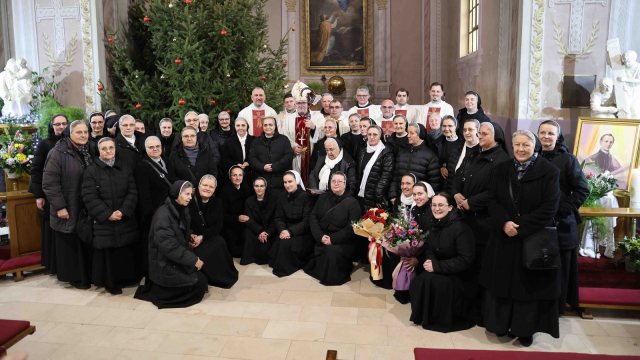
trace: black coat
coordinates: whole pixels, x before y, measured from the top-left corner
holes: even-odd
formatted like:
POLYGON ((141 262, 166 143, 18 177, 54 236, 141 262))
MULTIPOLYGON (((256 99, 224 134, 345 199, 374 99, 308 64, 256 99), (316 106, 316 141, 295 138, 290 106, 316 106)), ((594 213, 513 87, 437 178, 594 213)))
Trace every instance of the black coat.
POLYGON ((176 135, 172 133, 169 137, 166 138, 162 136, 162 135, 159 131, 156 135, 160 140, 162 148, 162 156, 168 159, 170 158, 171 153, 173 149, 172 145, 174 141, 176 135))
MULTIPOLYGON (((356 173, 356 163, 345 151, 343 154, 343 159, 331 169, 329 179, 331 179, 331 175, 338 171, 345 173, 347 177, 346 192, 352 196, 356 196, 359 189, 356 173)), ((320 181, 319 177, 320 171, 324 166, 325 164, 326 155, 319 158, 319 160, 309 176, 309 188, 318 189, 320 181)), ((328 185, 328 189, 330 192, 330 182, 328 185)))
MULTIPOLYGON (((320 158, 326 157, 325 143, 328 138, 324 137, 315 144, 310 156, 310 169, 314 169, 320 158)), ((341 148, 343 147, 342 141, 339 137, 335 137, 334 140, 336 140, 341 148)))
POLYGON ((355 237, 351 223, 359 220, 361 213, 360 205, 357 200, 349 195, 345 192, 342 196, 338 196, 331 192, 325 193, 320 196, 310 216, 310 227, 314 240, 322 245, 321 240, 324 235, 329 235, 332 245, 340 245, 351 241, 355 237))
POLYGON ((239 190, 229 181, 217 196, 221 199, 224 212, 224 218, 225 230, 229 228, 237 228, 242 226, 242 223, 238 219, 240 215, 246 215, 244 209, 245 204, 250 195, 250 189, 243 184, 242 183, 239 190))
MULTIPOLYGON (((70 139, 66 138, 57 142, 53 149, 49 152, 45 164, 45 168, 42 180, 42 188, 50 205, 50 225, 53 230, 65 233, 76 233, 76 225, 81 207, 82 201, 80 188, 84 171, 86 166, 82 155, 77 152, 70 143, 70 139), (57 211, 66 208, 69 214, 69 219, 57 218, 57 211)), ((90 152, 94 157, 97 152, 94 142, 88 142, 90 152)))
POLYGON ((212 238, 221 234, 223 227, 223 222, 222 220, 224 211, 223 208, 222 200, 215 196, 211 197, 207 203, 203 203, 198 193, 192 199, 188 205, 191 218, 191 229, 193 234, 202 235, 204 240, 212 238))
POLYGON ((430 230, 433 225, 435 221, 431 208, 431 198, 421 207, 415 205, 411 210, 412 215, 414 219, 418 224, 420 230, 425 233, 430 230))
POLYGON ((445 136, 441 136, 434 142, 438 150, 438 156, 440 163, 440 167, 446 167, 449 174, 447 178, 441 177, 441 191, 451 192, 455 175, 455 168, 465 142, 463 138, 461 137, 449 144, 449 152, 445 154, 443 143, 447 141, 445 136))
POLYGON ((164 204, 158 209, 153 218, 149 234, 149 272, 151 280, 155 283, 164 286, 171 287, 194 286, 198 281, 198 274, 195 265, 198 259, 189 245, 190 235, 190 217, 188 211, 185 217, 187 224, 183 223, 179 214, 171 199, 167 197, 164 204))
POLYGON ((310 233, 310 214, 313 208, 313 199, 311 194, 299 188, 291 194, 287 192, 280 195, 277 202, 277 207, 275 221, 278 234, 285 230, 288 231, 291 237, 305 235, 310 233))
POLYGON ((575 249, 578 245, 578 226, 582 221, 581 217, 578 210, 590 194, 589 187, 579 162, 575 156, 569 152, 567 148, 563 145, 557 145, 553 151, 543 151, 541 155, 548 160, 560 170, 560 177, 559 181, 560 189, 560 199, 558 211, 555 217, 557 224, 559 243, 562 250, 575 249))
MULTIPOLYGON (((372 167, 364 190, 364 200, 365 206, 369 208, 376 207, 377 203, 385 205, 389 204, 389 200, 387 196, 393 175, 394 161, 393 152, 388 148, 384 148, 378 157, 372 167)), ((364 161, 366 150, 366 145, 360 152, 358 157, 357 166, 358 186, 356 192, 356 197, 359 192, 360 186, 365 169, 367 165, 364 161)))
POLYGON ((174 173, 169 175, 173 178, 180 180, 187 180, 191 182, 196 189, 201 179, 201 177, 207 174, 218 176, 216 163, 210 150, 205 146, 199 143, 198 145, 199 149, 195 165, 191 165, 183 147, 182 143, 178 143, 172 152, 169 160, 172 165, 174 173))
POLYGON ((83 200, 89 214, 93 220, 93 246, 97 249, 113 248, 122 247, 138 241, 138 228, 136 218, 137 191, 132 172, 117 160, 111 168, 98 158, 96 158, 93 164, 88 167, 84 173, 83 177, 82 194, 83 200), (108 221, 109 217, 118 209, 123 215, 120 221, 108 221))
MULTIPOLYGON (((30 180, 28 188, 28 192, 32 193, 36 199, 41 198, 47 198, 42 188, 43 173, 46 160, 49 152, 64 135, 56 136, 51 120, 49 124, 48 136, 39 142, 35 152, 30 171, 30 180)), ((40 213, 41 217, 49 217, 49 204, 46 203, 43 212, 40 213)))
MULTIPOLYGON (((207 133, 198 130, 197 135, 197 142, 203 146, 208 148, 216 164, 220 163, 220 154, 218 148, 214 143, 211 137, 207 133)), ((172 152, 177 148, 179 143, 182 147, 182 141, 181 134, 177 133, 173 141, 172 146, 173 149, 172 152)))
POLYGON ((427 147, 427 141, 425 140, 419 145, 406 147, 401 149, 396 158, 394 176, 389 189, 389 198, 398 198, 401 193, 400 184, 402 176, 408 173, 412 173, 417 177, 418 181, 424 181, 428 182, 436 193, 440 190, 440 178, 441 178, 439 161, 437 155, 427 147))
POLYGON ((221 148, 225 143, 228 138, 233 138, 236 133, 234 128, 231 126, 229 131, 223 131, 219 125, 216 128, 211 130, 209 135, 215 147, 219 150, 221 155, 221 148))
POLYGON ((275 239, 276 233, 276 227, 274 219, 277 206, 277 199, 266 195, 263 201, 259 201, 255 195, 247 199, 245 203, 245 214, 250 218, 245 224, 246 228, 250 229, 256 236, 263 232, 267 232, 269 235, 269 239, 275 239))
POLYGON ((468 118, 467 114, 467 110, 466 107, 460 109, 456 117, 458 124, 459 133, 462 130, 463 126, 463 121, 467 119, 475 119, 479 121, 480 123, 489 122, 491 121, 489 117, 485 115, 484 110, 480 107, 478 107, 478 111, 470 116, 468 118))
MULTIPOLYGON (((238 137, 234 132, 234 136, 227 138, 223 145, 220 146, 221 162, 221 170, 223 170, 220 176, 228 179, 228 173, 230 168, 235 165, 245 162, 249 162, 249 158, 252 144, 254 139, 253 135, 247 135, 245 142, 245 157, 243 161, 242 147, 238 137)), ((251 166, 249 166, 244 168, 244 179, 243 183, 248 186, 252 186, 251 184, 253 179, 251 166)))
POLYGON ((520 301, 547 300, 557 301, 560 287, 558 270, 529 270, 524 267, 522 261, 522 240, 552 224, 552 221, 557 212, 560 195, 559 180, 560 170, 545 159, 539 156, 529 168, 521 180, 518 180, 513 160, 503 162, 496 167, 491 178, 488 199, 493 230, 484 255, 481 273, 481 284, 495 297, 520 301), (503 227, 507 221, 512 221, 518 225, 518 235, 509 238, 504 232, 503 227), (516 206, 512 200, 508 189, 511 183, 516 206))
POLYGON ((357 156, 359 143, 363 142, 363 138, 361 134, 353 134, 351 131, 340 136, 340 140, 342 141, 344 146, 343 148, 354 160, 357 156))
POLYGON ((276 132, 271 139, 267 138, 264 133, 260 136, 255 138, 251 146, 251 150, 249 158, 249 162, 254 178, 259 177, 263 177, 267 180, 269 188, 276 189, 284 189, 283 176, 285 172, 292 169, 293 152, 290 141, 287 137, 276 132), (266 172, 263 167, 267 164, 272 164, 272 172, 266 172))
POLYGON ((144 134, 136 131, 134 132, 135 138, 134 146, 131 145, 120 132, 114 139, 116 148, 116 161, 122 164, 131 171, 135 169, 144 154, 146 154, 146 150, 144 145, 145 139, 144 134))
POLYGON ((409 137, 405 135, 404 137, 398 138, 395 132, 389 136, 386 141, 386 146, 391 148, 396 158, 401 148, 408 147, 409 145, 408 138, 409 137))
POLYGON ((171 184, 178 179, 173 178, 175 174, 171 162, 167 160, 165 156, 161 156, 167 170, 166 172, 153 160, 145 153, 142 159, 137 166, 133 173, 138 193, 138 206, 140 225, 144 227, 146 232, 150 224, 153 216, 156 211, 164 202, 168 194, 170 186, 167 181, 171 184), (162 179, 155 169, 165 176, 162 179))

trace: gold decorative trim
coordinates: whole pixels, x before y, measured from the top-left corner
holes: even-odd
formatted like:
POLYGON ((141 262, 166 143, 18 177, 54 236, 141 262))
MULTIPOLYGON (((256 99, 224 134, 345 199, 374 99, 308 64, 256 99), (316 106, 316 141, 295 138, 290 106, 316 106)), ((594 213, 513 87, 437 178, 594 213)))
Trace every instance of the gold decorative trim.
POLYGON ((43 32, 43 38, 45 54, 47 55, 47 59, 52 66, 57 66, 59 70, 65 67, 70 66, 74 59, 75 51, 77 47, 77 33, 74 33, 70 41, 70 47, 69 52, 65 52, 65 57, 64 61, 58 61, 55 57, 51 51, 51 45, 46 32, 43 32))
POLYGON ((542 55, 542 46, 544 31, 543 25, 545 5, 545 0, 535 0, 534 6, 537 5, 538 7, 534 12, 532 22, 532 51, 531 55, 533 59, 530 70, 530 84, 534 87, 530 89, 529 98, 529 111, 532 112, 531 118, 535 119, 539 118, 541 113, 540 102, 541 85, 542 55))
POLYGON ((83 36, 83 50, 85 91, 86 111, 89 113, 94 111, 94 92, 93 69, 92 38, 91 40, 91 18, 89 0, 82 0, 81 3, 82 30, 83 36))
POLYGON ((569 50, 567 46, 564 42, 562 36, 562 31, 558 22, 554 20, 554 28, 555 34, 553 37, 558 48, 557 52, 562 55, 570 59, 570 61, 575 61, 578 59, 583 59, 587 58, 592 51, 592 48, 595 44, 595 40, 598 38, 597 33, 599 29, 599 21, 595 21, 592 26, 589 42, 582 48, 580 53, 576 55, 569 54, 569 50))
POLYGON ((287 9, 288 12, 295 12, 295 8, 297 3, 297 0, 285 0, 285 2, 287 9))
MULTIPOLYGON (((373 76, 374 70, 374 31, 365 31, 366 36, 365 55, 365 62, 366 68, 358 70, 340 70, 336 69, 316 70, 311 70, 307 69, 310 53, 307 35, 309 33, 308 6, 308 2, 313 0, 302 0, 300 4, 300 21, 302 26, 299 30, 301 31, 300 38, 300 76, 318 75, 322 75, 329 72, 333 75, 350 75, 373 76)), ((374 22, 373 17, 373 2, 364 0, 366 12, 364 20, 366 29, 373 29, 374 22)))
POLYGON ((387 0, 377 0, 378 10, 386 10, 387 8, 387 0))

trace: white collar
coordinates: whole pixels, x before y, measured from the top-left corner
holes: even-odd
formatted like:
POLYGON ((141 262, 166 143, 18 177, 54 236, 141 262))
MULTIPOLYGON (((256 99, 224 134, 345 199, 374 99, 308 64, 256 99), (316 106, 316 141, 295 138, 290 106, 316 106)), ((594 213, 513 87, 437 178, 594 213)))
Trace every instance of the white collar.
POLYGON ((128 137, 124 135, 122 135, 125 139, 126 141, 132 145, 134 145, 136 139, 135 135, 133 135, 130 137, 128 137))
POLYGON ((246 133, 244 137, 242 137, 238 134, 236 133, 239 139, 241 140, 245 140, 247 138, 247 134, 246 133))
POLYGON ((479 143, 480 142, 476 142, 474 145, 470 146, 465 142, 465 146, 468 148, 472 148, 478 145, 479 143))
POLYGON ((477 113, 478 111, 478 110, 477 108, 475 112, 469 112, 467 109, 467 114, 472 115, 477 113))
POLYGON ((266 110, 266 103, 262 103, 264 104, 260 107, 255 106, 254 102, 253 104, 252 102, 251 106, 253 110, 266 110))
POLYGON ((609 154, 609 151, 606 151, 601 149, 600 151, 606 154, 609 154))
POLYGON ((361 135, 361 132, 360 131, 356 131, 356 132, 351 131, 352 134, 355 135, 361 135))
POLYGON ((441 100, 437 102, 438 103, 432 101, 428 104, 435 105, 441 105, 444 101, 441 100))
POLYGON ((403 135, 397 135, 397 133, 395 133, 397 138, 403 138, 407 136, 408 134, 408 132, 407 132, 403 135))
POLYGON ((456 134, 456 137, 452 139, 450 139, 446 137, 445 138, 447 141, 452 142, 456 141, 458 140, 458 136, 456 134))
POLYGON ((409 104, 401 106, 400 105, 396 105, 396 109, 401 110, 408 109, 408 106, 409 104))

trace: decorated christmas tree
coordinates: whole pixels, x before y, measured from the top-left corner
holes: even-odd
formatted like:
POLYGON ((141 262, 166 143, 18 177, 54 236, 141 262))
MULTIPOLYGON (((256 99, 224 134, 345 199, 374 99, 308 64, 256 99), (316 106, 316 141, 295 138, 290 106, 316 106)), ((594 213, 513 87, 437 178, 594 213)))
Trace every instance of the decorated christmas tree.
POLYGON ((281 106, 283 96, 286 91, 287 76, 285 59, 288 33, 281 39, 277 49, 272 49, 268 42, 267 16, 264 10, 267 0, 134 0, 130 3, 128 24, 123 31, 107 33, 107 61, 111 88, 105 88, 102 83, 98 86, 105 111, 108 107, 115 107, 119 113, 129 113, 147 123, 154 130, 161 118, 168 117, 172 119, 177 130, 182 128, 184 114, 190 110, 208 114, 214 123, 220 111, 229 111, 232 117, 249 104, 252 89, 258 86, 264 88, 270 106, 277 108, 281 106))

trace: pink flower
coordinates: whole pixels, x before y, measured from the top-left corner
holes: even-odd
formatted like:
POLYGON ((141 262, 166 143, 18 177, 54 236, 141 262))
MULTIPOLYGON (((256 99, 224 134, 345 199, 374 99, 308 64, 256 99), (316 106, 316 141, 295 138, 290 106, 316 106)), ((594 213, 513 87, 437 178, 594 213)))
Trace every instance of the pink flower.
POLYGON ((415 235, 416 231, 412 229, 411 229, 409 230, 408 231, 408 235, 412 236, 415 235))
POLYGON ((398 236, 402 233, 402 230, 398 229, 395 229, 394 231, 395 235, 399 235, 398 236))
POLYGON ((416 221, 414 220, 412 221, 411 222, 411 227, 416 227, 418 225, 416 221))
POLYGON ((592 172, 590 172, 586 177, 586 179, 589 179, 593 177, 594 176, 596 175, 592 172))
POLYGON ((11 142, 7 150, 8 153, 13 153, 14 149, 14 142, 11 142))
POLYGON ((27 158, 21 162, 21 164, 25 164, 29 162, 31 159, 27 158))
POLYGON ((21 145, 18 151, 20 153, 22 153, 24 149, 24 145, 21 145))
POLYGON ((418 241, 414 239, 411 243, 412 247, 416 247, 420 244, 419 243, 418 241))

